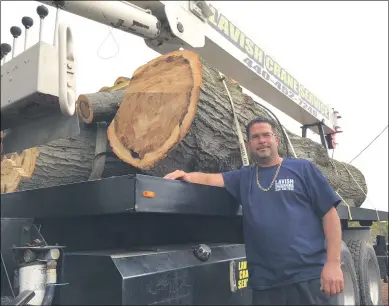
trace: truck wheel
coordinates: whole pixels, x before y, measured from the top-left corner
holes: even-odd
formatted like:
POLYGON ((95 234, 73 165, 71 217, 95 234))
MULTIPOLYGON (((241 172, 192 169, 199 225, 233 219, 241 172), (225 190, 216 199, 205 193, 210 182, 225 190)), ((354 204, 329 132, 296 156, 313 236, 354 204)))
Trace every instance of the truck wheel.
POLYGON ((369 243, 365 241, 359 240, 351 240, 348 242, 348 246, 352 255, 359 285, 360 297, 362 305, 382 305, 381 283, 380 270, 378 262, 373 246, 369 243))
POLYGON ((344 289, 342 293, 338 295, 338 305, 360 305, 360 298, 359 289, 356 272, 354 266, 354 262, 350 251, 346 244, 342 240, 341 259, 341 268, 343 273, 344 281, 344 289))

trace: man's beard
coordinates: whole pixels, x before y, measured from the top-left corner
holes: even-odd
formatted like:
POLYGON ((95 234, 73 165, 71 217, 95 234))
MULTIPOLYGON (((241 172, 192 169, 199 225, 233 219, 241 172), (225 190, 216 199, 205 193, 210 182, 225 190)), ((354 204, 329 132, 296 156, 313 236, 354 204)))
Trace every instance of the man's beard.
POLYGON ((272 159, 272 155, 260 155, 256 152, 253 152, 251 155, 253 159, 256 163, 263 164, 265 164, 271 161, 272 159))

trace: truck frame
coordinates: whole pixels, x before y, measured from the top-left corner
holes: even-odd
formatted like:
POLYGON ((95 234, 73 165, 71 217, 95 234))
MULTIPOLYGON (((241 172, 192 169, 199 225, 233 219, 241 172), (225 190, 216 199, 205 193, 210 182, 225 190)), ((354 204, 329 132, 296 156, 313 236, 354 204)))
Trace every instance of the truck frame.
MULTIPOLYGON (((220 304, 233 305, 251 303, 251 291, 247 284, 248 276, 243 236, 241 206, 225 189, 137 174, 95 180, 46 188, 1 194, 1 291, 2 305, 92 304, 97 305, 182 304, 220 304)), ((181 48, 194 50, 222 72, 302 124, 302 137, 310 129, 320 134, 322 143, 327 149, 334 145, 331 137, 339 132, 339 113, 315 97, 268 55, 243 34, 236 39, 224 31, 225 27, 239 29, 215 8, 202 1, 112 1, 39 1, 57 7, 57 13, 64 10, 145 38, 146 46, 162 54, 181 48), (231 43, 226 47, 221 47, 227 40, 231 43)), ((57 23, 53 46, 40 42, 2 64, 2 85, 1 108, 3 140, 2 154, 18 151, 63 137, 69 137, 79 132, 77 115, 74 110, 75 98, 76 56, 72 53, 71 27, 57 23), (14 83, 22 84, 32 72, 38 82, 16 90, 5 76, 12 75, 14 83), (22 116, 20 111, 33 102, 39 105, 34 117, 22 116), (59 67, 57 71, 50 71, 41 64, 42 57, 59 67), (57 87, 42 81, 49 75, 59 84, 57 87), (28 68, 21 64, 28 60, 36 64, 28 68), (18 70, 12 70, 16 65, 24 66, 18 70)), ((343 237, 342 254, 342 268, 345 278, 345 291, 339 297, 340 305, 379 305, 381 298, 381 279, 388 281, 388 249, 386 237, 378 234, 376 241, 371 241, 371 226, 373 222, 389 220, 387 212, 341 205, 337 209, 341 220, 343 237), (350 220, 359 222, 361 227, 349 227, 350 220)), ((44 15, 41 7, 41 19, 43 23, 44 15)), ((2 57, 8 53, 2 49, 2 57)))

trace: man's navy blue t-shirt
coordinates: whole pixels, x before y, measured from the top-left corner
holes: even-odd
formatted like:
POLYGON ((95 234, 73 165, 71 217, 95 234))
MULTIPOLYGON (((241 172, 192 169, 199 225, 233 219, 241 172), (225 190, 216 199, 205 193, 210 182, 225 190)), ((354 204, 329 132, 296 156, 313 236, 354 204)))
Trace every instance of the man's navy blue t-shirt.
MULTIPOLYGON (((266 192, 262 191, 257 185, 256 166, 246 166, 238 170, 222 173, 226 189, 242 204, 244 224, 244 235, 249 274, 249 285, 254 289, 264 289, 286 285, 318 278, 326 261, 326 245, 322 219, 331 207, 336 207, 341 201, 319 170, 308 160, 300 159, 284 158, 280 171, 272 188, 266 192)), ((258 180, 263 189, 269 187, 279 165, 270 167, 259 167, 258 180)))

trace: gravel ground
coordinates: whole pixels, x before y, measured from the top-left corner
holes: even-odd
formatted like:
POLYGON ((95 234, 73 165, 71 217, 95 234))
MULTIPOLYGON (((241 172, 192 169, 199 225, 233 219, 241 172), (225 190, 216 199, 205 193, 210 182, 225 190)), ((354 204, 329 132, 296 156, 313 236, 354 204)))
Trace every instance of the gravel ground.
POLYGON ((388 306, 388 283, 384 283, 382 280, 382 301, 384 306, 388 306))

